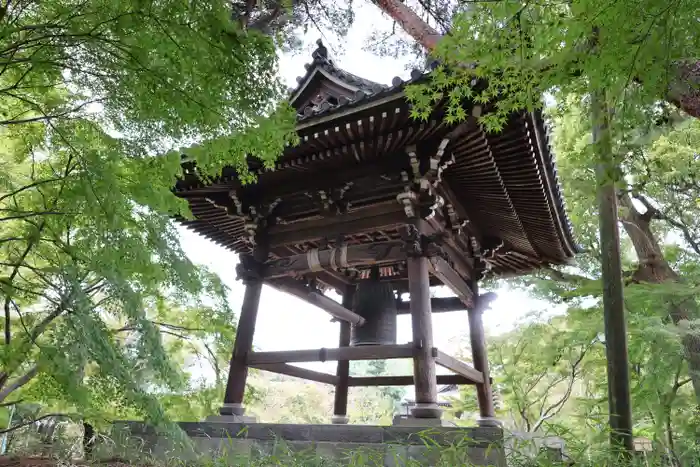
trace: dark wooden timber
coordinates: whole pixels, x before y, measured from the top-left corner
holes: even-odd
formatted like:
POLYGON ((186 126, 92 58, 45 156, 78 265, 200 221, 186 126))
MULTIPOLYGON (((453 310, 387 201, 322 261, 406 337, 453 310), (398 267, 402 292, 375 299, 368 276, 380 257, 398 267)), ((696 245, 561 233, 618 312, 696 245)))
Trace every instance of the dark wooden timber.
POLYGON ((418 405, 412 413, 416 418, 440 418, 441 412, 437 407, 437 378, 435 359, 432 352, 433 342, 430 289, 429 284, 428 259, 421 256, 412 256, 407 259, 413 339, 413 343, 416 348, 414 359, 415 400, 418 405), (430 409, 429 405, 435 405, 434 409, 430 409))
POLYGON ((591 94, 591 102, 594 145, 597 157, 596 176, 597 174, 600 244, 603 292, 603 304, 606 347, 611 440, 613 447, 629 455, 633 449, 631 403, 630 396, 629 367, 621 260, 615 175, 617 168, 612 148, 606 95, 604 91, 594 89, 591 94))
POLYGON ((485 337, 482 316, 484 308, 480 302, 476 281, 473 284, 473 293, 476 298, 475 306, 468 311, 470 339, 474 369, 480 372, 484 381, 476 385, 480 416, 487 419, 495 417, 495 413, 492 389, 491 384, 485 337))
POLYGON ((358 347, 351 347, 320 349, 285 351, 259 352, 250 352, 248 359, 251 364, 259 364, 295 362, 314 362, 352 360, 400 359, 413 357, 414 353, 413 345, 409 344, 405 345, 382 345, 358 347))
POLYGON ((452 267, 445 259, 438 257, 433 257, 429 259, 429 267, 432 274, 440 279, 443 284, 452 290, 457 296, 467 309, 474 307, 474 299, 472 291, 469 285, 452 267))
MULTIPOLYGON (((435 297, 431 299, 431 309, 432 313, 463 311, 467 309, 463 302, 457 297, 435 297)), ((397 303, 397 310, 398 314, 410 314, 410 301, 405 301, 399 300, 397 303)))
MULTIPOLYGON (((333 415, 339 417, 343 417, 347 416, 348 393, 349 381, 349 360, 338 360, 336 372, 337 382, 335 387, 333 415)), ((351 334, 351 327, 349 322, 340 322, 339 348, 349 347, 351 334)), ((343 294, 343 306, 352 310, 355 291, 355 287, 348 287, 343 294)))
POLYGON ((338 376, 333 375, 291 365, 284 363, 276 363, 274 364, 249 364, 250 367, 262 370, 285 375, 323 383, 332 385, 336 385, 338 382, 338 376))
MULTIPOLYGON (((394 386, 409 386, 414 384, 414 376, 374 376, 372 377, 350 377, 349 386, 354 387, 394 386)), ((474 381, 461 375, 437 375, 437 385, 471 385, 476 383, 474 381)))
POLYGON ((232 410, 228 404, 242 404, 244 395, 248 371, 247 358, 252 349, 254 335, 263 281, 259 274, 261 266, 267 258, 268 249, 263 239, 254 250, 252 258, 248 263, 254 270, 246 271, 247 275, 245 279, 245 289, 242 306, 236 333, 228 378, 224 398, 224 406, 221 410, 221 415, 243 415, 242 409, 232 410))
POLYGON ((469 365, 441 351, 437 351, 436 362, 439 365, 467 378, 474 383, 483 383, 484 379, 482 373, 469 365))
POLYGON ((287 280, 279 280, 269 283, 272 287, 295 296, 325 311, 338 320, 357 325, 362 325, 365 319, 353 312, 346 307, 295 280, 290 278, 283 278, 287 280))
MULTIPOLYGON (((397 241, 381 242, 347 246, 347 266, 369 265, 393 263, 403 260, 405 256, 402 250, 402 242, 397 241)), ((265 276, 269 279, 313 271, 307 254, 300 254, 289 257, 268 261, 265 270, 265 276)), ((318 249, 318 257, 321 268, 330 269, 332 264, 341 265, 343 261, 341 248, 318 249)))
POLYGON ((278 225, 270 228, 270 243, 272 247, 318 240, 325 238, 334 239, 340 235, 351 235, 371 230, 381 230, 392 227, 405 222, 405 215, 400 205, 394 199, 389 201, 365 208, 358 209, 344 214, 328 215, 319 219, 315 219, 278 225))

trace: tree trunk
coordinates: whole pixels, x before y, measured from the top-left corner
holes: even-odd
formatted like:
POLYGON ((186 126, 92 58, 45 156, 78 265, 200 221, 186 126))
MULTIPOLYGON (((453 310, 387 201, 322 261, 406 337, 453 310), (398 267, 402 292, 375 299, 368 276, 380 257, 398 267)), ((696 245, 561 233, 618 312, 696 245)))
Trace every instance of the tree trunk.
POLYGON ((386 14, 399 24, 404 31, 426 49, 432 51, 443 36, 419 16, 401 0, 373 0, 374 3, 386 14))
MULTIPOLYGON (((681 283, 682 279, 671 267, 665 258, 663 252, 650 227, 654 213, 650 208, 645 214, 640 214, 632 203, 632 198, 627 194, 619 196, 620 204, 626 208, 621 220, 624 227, 633 244, 639 263, 632 277, 633 281, 659 284, 666 283, 681 283)), ((669 315, 679 331, 681 340, 689 367, 689 373, 698 405, 700 405, 700 332, 692 327, 691 323, 699 313, 693 297, 669 300, 669 315)))
MULTIPOLYGON (((374 4, 400 25, 403 30, 426 49, 432 52, 442 36, 439 32, 425 21, 401 0, 373 0, 374 4)), ((677 66, 675 72, 677 79, 672 82, 665 98, 671 103, 677 106, 690 115, 696 118, 700 118, 700 61, 691 61, 677 66)))

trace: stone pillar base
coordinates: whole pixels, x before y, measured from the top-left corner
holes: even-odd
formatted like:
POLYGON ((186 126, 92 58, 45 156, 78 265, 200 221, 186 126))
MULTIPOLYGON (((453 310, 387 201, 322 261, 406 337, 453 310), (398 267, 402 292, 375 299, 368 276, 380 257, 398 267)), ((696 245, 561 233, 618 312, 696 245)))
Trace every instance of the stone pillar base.
POLYGON ((245 416, 245 408, 243 404, 237 403, 224 403, 219 411, 219 415, 214 415, 207 417, 205 421, 217 423, 257 423, 256 417, 252 416, 245 416))
POLYGON ((219 414, 223 416, 229 416, 234 415, 241 416, 245 414, 245 406, 241 403, 224 403, 219 410, 219 414))
POLYGON ((206 417, 205 422, 212 423, 242 423, 246 424, 253 423, 258 423, 257 417, 252 416, 240 415, 214 415, 206 417))
POLYGON ((443 409, 436 404, 428 403, 418 403, 410 409, 412 417, 422 419, 434 419, 438 420, 441 419, 443 409))
POLYGON ((501 421, 495 418, 491 417, 480 417, 477 421, 477 426, 482 427, 493 427, 502 428, 502 425, 503 426, 501 421))
POLYGON ((349 417, 346 415, 333 415, 331 418, 331 424, 337 425, 341 425, 348 424, 349 422, 349 417))

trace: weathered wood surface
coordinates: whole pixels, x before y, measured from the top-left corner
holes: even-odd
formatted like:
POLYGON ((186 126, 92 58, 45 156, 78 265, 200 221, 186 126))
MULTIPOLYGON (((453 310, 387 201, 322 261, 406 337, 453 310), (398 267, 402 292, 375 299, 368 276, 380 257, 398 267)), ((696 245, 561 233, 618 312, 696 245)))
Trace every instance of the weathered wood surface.
POLYGON ((272 364, 250 364, 249 366, 257 369, 285 375, 332 385, 336 385, 338 382, 338 376, 290 365, 285 363, 274 363, 272 364))
MULTIPOLYGON (((224 398, 224 404, 242 404, 246 385, 248 370, 246 359, 248 354, 252 349, 255 328, 263 283, 262 279, 255 274, 250 274, 246 284, 232 355, 227 383, 224 398)), ((261 264, 267 258, 268 250, 266 245, 262 243, 254 250, 252 266, 261 264)))
POLYGON ((415 351, 412 344, 405 344, 403 345, 380 345, 372 346, 317 349, 285 351, 253 352, 249 354, 248 361, 250 365, 257 364, 330 361, 392 359, 409 358, 413 357, 415 351))
POLYGON ((449 288, 460 300, 466 308, 474 308, 474 295, 469 285, 455 270, 445 259, 438 257, 430 257, 429 262, 430 272, 441 280, 443 284, 449 288))
POLYGON ((473 383, 483 383, 484 379, 482 373, 469 365, 439 350, 437 351, 436 362, 437 364, 469 379, 473 383))
POLYGON ((272 287, 295 296, 325 311, 336 319, 360 326, 365 322, 364 318, 331 299, 308 287, 292 279, 284 281, 269 282, 272 287))
MULTIPOLYGON (((414 356, 414 372, 415 398, 417 404, 437 404, 437 387, 435 359, 432 353, 433 339, 430 288, 429 284, 428 261, 426 257, 409 257, 407 261, 409 284, 411 316, 414 345, 417 349, 414 356)), ((414 410, 414 416, 421 417, 439 417, 439 413, 436 409, 432 415, 428 409, 424 414, 414 410)))
MULTIPOLYGON (((414 376, 374 376, 370 377, 351 377, 348 384, 353 387, 388 386, 409 386, 414 384, 414 376)), ((462 375, 437 375, 437 385, 450 385, 454 384, 459 385, 469 385, 474 384, 474 381, 462 375)))
MULTIPOLYGON (((349 380, 349 360, 338 360, 336 370, 337 382, 335 386, 333 415, 342 417, 347 415, 348 396, 349 380)), ((339 348, 349 347, 351 336, 351 327, 349 322, 340 322, 339 348)), ((343 306, 347 308, 352 308, 353 306, 356 287, 351 286, 345 289, 343 296, 343 306)))
MULTIPOLYGON (((346 247, 346 255, 342 248, 334 248, 317 250, 320 270, 336 267, 347 267, 367 265, 378 265, 392 263, 403 260, 406 256, 403 250, 403 241, 389 241, 366 244, 350 245, 346 247)), ((264 276, 268 279, 303 273, 312 271, 312 265, 308 254, 298 254, 289 257, 268 261, 265 266, 264 276)))
MULTIPOLYGON (((489 365, 482 317, 485 306, 478 303, 479 298, 475 307, 468 311, 470 341, 472 352, 473 367, 483 375, 483 382, 477 385, 477 396, 481 418, 491 418, 495 417, 495 411, 490 376, 489 365)), ((473 282, 473 292, 478 298, 478 291, 477 284, 473 282)))
POLYGON ((334 239, 341 235, 351 235, 368 231, 381 230, 405 223, 406 219, 402 207, 394 200, 342 214, 304 221, 282 224, 271 227, 269 233, 270 243, 272 247, 302 243, 306 241, 315 241, 323 238, 334 239))
MULTIPOLYGON (((466 311, 467 308, 461 300, 457 297, 435 297, 431 299, 431 309, 432 313, 450 312, 459 311, 466 311)), ((399 300, 397 303, 397 310, 398 314, 410 314, 410 301, 405 301, 399 300)))

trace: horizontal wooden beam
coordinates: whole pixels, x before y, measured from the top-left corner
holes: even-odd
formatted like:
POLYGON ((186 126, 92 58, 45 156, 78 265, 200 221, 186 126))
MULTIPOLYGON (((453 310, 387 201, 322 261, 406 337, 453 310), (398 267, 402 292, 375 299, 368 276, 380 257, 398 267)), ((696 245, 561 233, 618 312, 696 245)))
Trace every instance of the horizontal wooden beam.
POLYGON ((342 361, 412 358, 415 351, 412 344, 405 344, 403 345, 384 345, 319 349, 284 351, 256 352, 251 352, 248 356, 247 361, 250 366, 255 366, 261 364, 307 362, 342 361))
POLYGON ((406 255, 403 250, 403 241, 389 241, 364 244, 350 245, 346 247, 316 250, 314 256, 309 253, 299 254, 288 257, 271 260, 266 263, 264 277, 268 279, 310 272, 315 269, 321 270, 336 267, 340 268, 367 265, 377 265, 393 263, 406 259, 406 255))
POLYGON ((386 229, 406 222, 406 217, 401 205, 394 200, 382 203, 369 207, 359 209, 343 214, 316 219, 272 226, 268 233, 271 247, 294 244, 326 238, 333 239, 342 235, 351 235, 368 231, 386 229))
POLYGON ((282 278, 267 283, 278 290, 295 296, 325 311, 338 320, 345 321, 357 326, 363 325, 365 321, 364 318, 331 299, 308 287, 291 278, 282 278))
POLYGON ((474 297, 472 289, 462 276, 459 275, 446 260, 440 257, 431 257, 429 260, 429 267, 432 274, 440 279, 443 284, 452 290, 467 308, 470 309, 474 307, 474 297))
MULTIPOLYGON (((342 170, 337 170, 330 168, 320 171, 305 171, 297 174, 283 183, 267 185, 263 193, 259 193, 259 184, 242 185, 236 178, 230 184, 234 185, 238 196, 243 199, 247 197, 246 193, 251 193, 253 198, 260 197, 262 202, 267 202, 299 193, 312 192, 342 187, 349 182, 354 182, 369 177, 378 177, 385 173, 396 174, 400 172, 403 162, 402 156, 405 155, 401 150, 378 158, 372 162, 346 167, 342 170)), ((267 173, 263 172, 259 177, 262 179, 266 178, 267 173)))
POLYGON ((335 385, 339 382, 337 376, 291 365, 284 363, 277 363, 275 364, 250 364, 249 366, 257 369, 285 375, 332 385, 335 385))
POLYGON ((469 379, 474 383, 483 383, 484 379, 483 374, 469 365, 439 350, 435 349, 436 361, 437 364, 452 371, 469 379))
MULTIPOLYGON (((436 297, 431 299, 431 309, 433 313, 462 311, 467 309, 463 302, 457 297, 436 297)), ((400 314, 410 314, 410 301, 397 301, 397 312, 400 314)))
MULTIPOLYGON (((387 386, 409 386, 414 384, 413 376, 375 376, 371 377, 349 377, 349 386, 354 387, 387 386)), ((449 385, 453 384, 462 385, 476 384, 472 380, 461 375, 437 375, 437 385, 449 385)))

